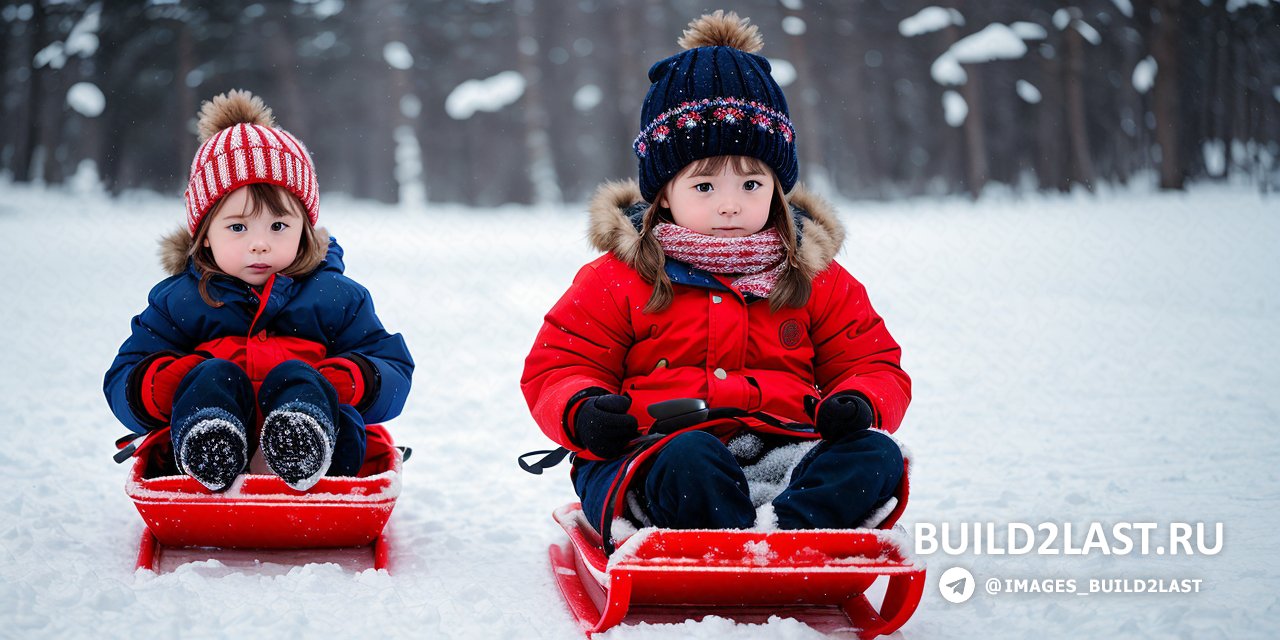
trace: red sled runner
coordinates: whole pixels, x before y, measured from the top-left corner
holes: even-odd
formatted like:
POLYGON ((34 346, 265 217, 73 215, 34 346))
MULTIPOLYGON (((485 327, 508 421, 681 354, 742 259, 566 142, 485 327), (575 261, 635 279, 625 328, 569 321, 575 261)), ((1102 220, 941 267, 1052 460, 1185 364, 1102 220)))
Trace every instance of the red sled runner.
MULTIPOLYGON (((849 632, 866 639, 895 632, 911 617, 920 602, 925 584, 925 567, 911 556, 905 537, 891 530, 905 508, 909 491, 907 462, 892 504, 876 529, 771 531, 643 529, 618 544, 616 552, 589 523, 577 502, 554 511, 554 517, 568 535, 567 542, 550 546, 549 553, 553 573, 571 612, 588 637, 625 621, 675 623, 709 614, 747 622, 763 622, 773 615, 796 618, 824 632, 849 632), (884 577, 884 597, 878 609, 865 596, 869 586, 884 577)), ((651 439, 656 447, 679 431, 717 427, 717 423, 701 401, 676 400, 649 408, 657 421, 651 439), (677 414, 673 419, 661 415, 665 412, 677 414)), ((615 479, 616 492, 625 491, 625 478, 642 460, 644 442, 615 479)), ((559 450, 540 463, 520 466, 535 474, 559 461, 568 451, 559 450)), ((607 517, 604 536, 611 534, 607 517)), ((606 507, 606 515, 620 512, 606 507)))
POLYGON ((145 521, 138 552, 136 569, 156 570, 164 548, 295 549, 371 547, 374 569, 388 568, 389 546, 384 530, 401 489, 401 467, 404 457, 382 425, 368 425, 364 465, 356 477, 323 477, 306 493, 289 488, 279 476, 244 474, 227 491, 213 494, 192 477, 179 474, 173 469, 171 447, 166 428, 149 434, 136 451, 125 489, 145 521))
POLYGON ((569 609, 587 636, 607 630, 625 620, 675 623, 705 615, 719 615, 741 621, 763 622, 772 615, 794 617, 824 632, 855 631, 861 639, 895 632, 913 614, 923 593, 925 568, 913 562, 892 532, 873 530, 758 531, 643 529, 625 542, 612 557, 606 557, 600 536, 590 527, 577 502, 558 509, 554 516, 568 534, 569 541, 549 548, 552 569, 569 609), (864 593, 882 575, 889 579, 880 609, 873 608, 864 593))

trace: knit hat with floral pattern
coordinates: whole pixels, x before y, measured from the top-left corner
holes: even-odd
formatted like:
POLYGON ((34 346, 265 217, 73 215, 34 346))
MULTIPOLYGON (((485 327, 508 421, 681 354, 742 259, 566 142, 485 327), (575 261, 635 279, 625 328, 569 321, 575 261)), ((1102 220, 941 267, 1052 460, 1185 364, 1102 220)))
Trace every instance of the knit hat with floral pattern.
POLYGON ((642 196, 651 203, 665 183, 693 161, 720 155, 740 155, 758 158, 773 169, 785 193, 790 191, 797 179, 798 169, 794 129, 790 120, 785 96, 772 76, 769 60, 755 53, 764 45, 756 27, 733 13, 715 12, 692 21, 677 43, 686 50, 653 64, 648 74, 651 84, 641 111, 641 130, 632 146, 639 160, 639 179, 642 196))

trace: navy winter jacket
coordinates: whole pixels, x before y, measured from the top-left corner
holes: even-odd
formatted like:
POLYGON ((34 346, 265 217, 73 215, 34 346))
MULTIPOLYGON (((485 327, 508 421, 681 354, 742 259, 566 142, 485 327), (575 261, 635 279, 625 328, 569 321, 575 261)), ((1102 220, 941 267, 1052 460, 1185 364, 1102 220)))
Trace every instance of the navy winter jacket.
POLYGON ((313 365, 327 357, 345 357, 360 366, 367 391, 357 407, 366 424, 388 421, 401 413, 409 391, 414 363, 400 334, 388 334, 376 315, 369 292, 362 286, 344 275, 343 251, 334 238, 330 238, 327 256, 315 271, 297 279, 277 273, 259 292, 243 281, 227 276, 213 276, 207 288, 213 298, 225 303, 216 309, 205 302, 198 293, 199 274, 189 260, 185 270, 158 283, 150 292, 147 308, 132 319, 132 334, 123 344, 105 377, 104 392, 115 416, 128 428, 139 433, 163 426, 138 403, 138 380, 156 357, 197 353, 231 360, 245 369, 256 388, 271 369, 285 360, 300 359, 313 365))

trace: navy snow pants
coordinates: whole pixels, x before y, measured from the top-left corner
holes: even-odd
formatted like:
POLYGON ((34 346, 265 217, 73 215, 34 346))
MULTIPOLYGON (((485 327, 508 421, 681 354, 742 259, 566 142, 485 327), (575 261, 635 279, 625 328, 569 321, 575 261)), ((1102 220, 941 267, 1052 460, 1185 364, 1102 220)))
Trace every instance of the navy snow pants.
MULTIPOLYGON (((821 441, 802 458, 793 471, 788 487, 772 501, 780 529, 829 528, 855 528, 892 496, 903 476, 903 455, 894 440, 881 432, 867 430, 854 433, 836 441, 821 441)), ((656 455, 644 475, 637 474, 633 481, 639 483, 642 505, 654 525, 666 528, 747 528, 754 524, 756 514, 750 499, 746 479, 735 458, 721 441, 707 432, 692 431, 675 437, 656 455)), ((588 521, 600 531, 602 510, 609 489, 624 459, 577 462, 574 483, 588 521)))
MULTIPOLYGON (((214 358, 202 362, 183 378, 175 394, 171 419, 171 438, 175 451, 180 450, 182 439, 188 429, 200 420, 209 417, 235 418, 231 422, 244 428, 256 425, 256 410, 264 416, 288 402, 304 402, 315 406, 326 412, 333 422, 337 435, 332 461, 327 476, 353 476, 357 474, 364 461, 366 437, 363 419, 353 407, 339 404, 333 386, 311 366, 299 360, 288 360, 274 367, 264 379, 256 398, 249 376, 231 360, 214 358)), ((248 454, 251 458, 259 436, 246 430, 245 435, 250 447, 248 454)))

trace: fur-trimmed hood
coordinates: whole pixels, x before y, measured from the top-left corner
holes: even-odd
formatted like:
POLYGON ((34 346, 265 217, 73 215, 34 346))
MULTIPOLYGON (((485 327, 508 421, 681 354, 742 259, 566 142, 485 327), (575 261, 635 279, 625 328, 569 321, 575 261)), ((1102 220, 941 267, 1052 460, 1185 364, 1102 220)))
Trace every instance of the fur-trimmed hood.
MULTIPOLYGON (((159 242, 160 246, 158 252, 162 267, 168 275, 177 275, 187 270, 190 258, 190 251, 194 242, 194 238, 184 225, 175 229, 171 232, 161 237, 159 242)), ((318 226, 315 231, 315 238, 324 239, 327 245, 330 237, 326 229, 318 226)))
MULTIPOLYGON (((639 253, 643 215, 650 205, 643 200, 638 184, 633 180, 607 182, 599 186, 589 203, 589 240, 597 250, 613 253, 617 258, 634 267, 639 253)), ((846 234, 831 205, 802 186, 797 186, 786 198, 796 222, 800 266, 810 278, 824 270, 830 264, 841 247, 846 234)))

